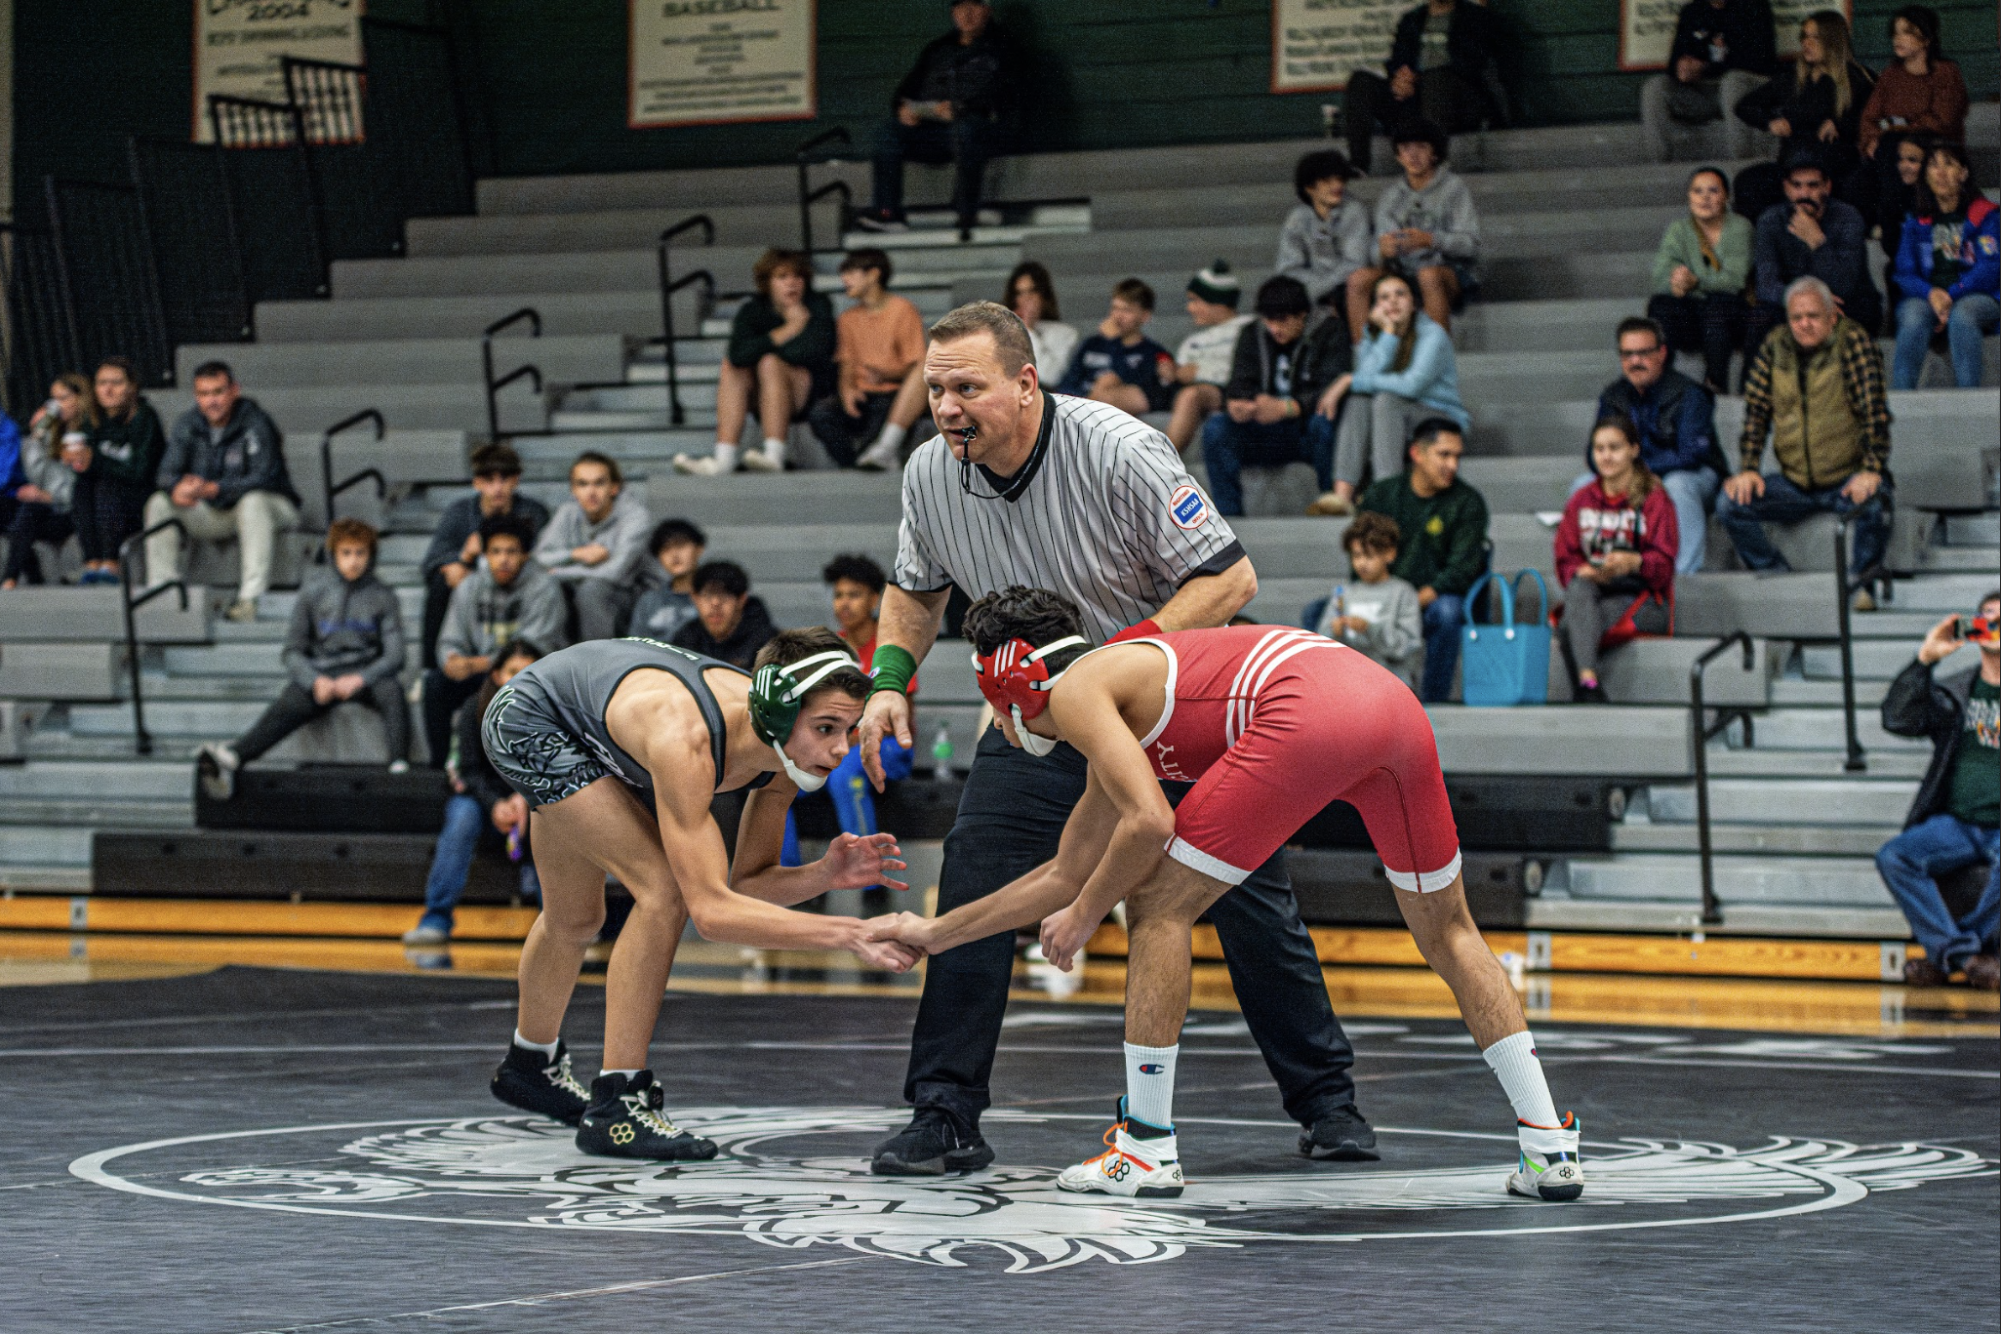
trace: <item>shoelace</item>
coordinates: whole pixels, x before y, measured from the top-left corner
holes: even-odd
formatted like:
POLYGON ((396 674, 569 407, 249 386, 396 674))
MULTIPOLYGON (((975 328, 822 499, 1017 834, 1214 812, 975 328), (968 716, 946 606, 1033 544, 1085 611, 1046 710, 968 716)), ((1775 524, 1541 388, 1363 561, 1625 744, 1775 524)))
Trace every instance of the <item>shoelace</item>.
POLYGON ((572 1070, 571 1058, 566 1054, 558 1060, 550 1063, 544 1067, 544 1073, 549 1082, 559 1088, 588 1103, 589 1093, 574 1076, 572 1070))
POLYGON ((1107 1151, 1088 1160, 1086 1166, 1100 1163, 1109 1158, 1122 1158, 1144 1172, 1154 1171, 1156 1165, 1148 1163, 1119 1148, 1116 1139, 1119 1127, 1116 1123, 1104 1133, 1102 1141, 1107 1147, 1107 1151))
POLYGON ((630 1119, 661 1135, 671 1138, 682 1133, 679 1129, 654 1110, 648 1092, 630 1092, 620 1097, 626 1107, 630 1119))

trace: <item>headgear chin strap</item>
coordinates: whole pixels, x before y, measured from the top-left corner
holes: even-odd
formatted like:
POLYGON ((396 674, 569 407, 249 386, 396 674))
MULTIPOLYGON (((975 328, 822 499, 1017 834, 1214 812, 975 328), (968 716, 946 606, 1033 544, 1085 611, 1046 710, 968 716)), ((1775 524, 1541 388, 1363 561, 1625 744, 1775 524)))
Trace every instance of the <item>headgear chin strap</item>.
POLYGON ((828 776, 815 774, 797 766, 783 748, 789 740, 807 694, 827 676, 845 667, 859 671, 858 659, 845 650, 827 650, 783 667, 768 663, 753 675, 749 695, 749 712, 754 733, 777 751, 787 777, 803 792, 817 792, 825 786, 828 776))
POLYGON ((1031 733, 1025 724, 1045 711, 1054 682, 1044 658, 1057 651, 1074 646, 1088 646, 1088 640, 1073 634, 1038 649, 1019 637, 999 645, 992 654, 973 654, 977 682, 984 698, 1001 714, 1011 716, 1020 745, 1031 755, 1044 758, 1055 750, 1057 741, 1031 733))

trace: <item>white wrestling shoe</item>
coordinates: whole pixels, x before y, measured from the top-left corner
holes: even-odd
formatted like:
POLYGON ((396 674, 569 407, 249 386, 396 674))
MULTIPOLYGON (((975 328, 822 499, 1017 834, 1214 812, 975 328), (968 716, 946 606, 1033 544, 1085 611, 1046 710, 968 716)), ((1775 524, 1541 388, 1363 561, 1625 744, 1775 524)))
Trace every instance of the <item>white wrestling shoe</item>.
POLYGON ((1174 1132, 1159 1138, 1139 1138, 1128 1133, 1128 1120, 1122 1118, 1103 1136, 1107 1151, 1082 1163, 1062 1170, 1055 1180, 1059 1189, 1079 1193, 1102 1193, 1129 1198, 1173 1198, 1182 1195, 1184 1184, 1174 1132))
POLYGON ((1508 1178, 1507 1189, 1512 1194, 1550 1202, 1565 1202, 1577 1200, 1585 1189, 1580 1150, 1580 1129, 1574 1113, 1565 1113, 1558 1128, 1541 1127, 1518 1121, 1519 1157, 1517 1170, 1508 1178))

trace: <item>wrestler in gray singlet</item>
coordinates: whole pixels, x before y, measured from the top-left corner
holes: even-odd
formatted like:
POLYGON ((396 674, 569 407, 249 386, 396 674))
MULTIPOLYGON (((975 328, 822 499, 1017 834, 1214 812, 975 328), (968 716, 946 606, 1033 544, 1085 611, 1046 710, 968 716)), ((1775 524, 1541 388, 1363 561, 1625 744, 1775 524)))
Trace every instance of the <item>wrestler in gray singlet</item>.
MULTIPOLYGON (((650 774, 611 739, 604 717, 612 696, 631 672, 650 669, 672 673, 690 690, 708 727, 717 786, 723 781, 727 733, 720 708, 702 673, 713 667, 748 676, 741 668, 645 637, 588 641, 546 656, 520 672, 496 694, 482 724, 483 743, 496 769, 534 807, 558 802, 605 775, 620 778, 651 807, 655 798, 650 774)), ((771 779, 767 773, 747 786, 760 788, 771 779)))

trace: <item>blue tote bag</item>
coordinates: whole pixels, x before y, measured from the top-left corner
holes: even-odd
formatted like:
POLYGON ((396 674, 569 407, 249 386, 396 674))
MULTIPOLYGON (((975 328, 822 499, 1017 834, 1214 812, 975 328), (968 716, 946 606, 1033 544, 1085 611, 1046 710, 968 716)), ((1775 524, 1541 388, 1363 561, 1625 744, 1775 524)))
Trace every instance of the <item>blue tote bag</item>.
POLYGON ((1479 624, 1474 618, 1491 574, 1483 574, 1470 589, 1465 599, 1468 621, 1462 626, 1463 702, 1470 706, 1500 707, 1547 702, 1551 633, 1546 620, 1550 599, 1542 575, 1533 569, 1522 569, 1511 582, 1497 582, 1502 604, 1502 621, 1496 624, 1479 624), (1533 622, 1516 621, 1515 591, 1524 576, 1532 576, 1541 589, 1544 618, 1533 622))

